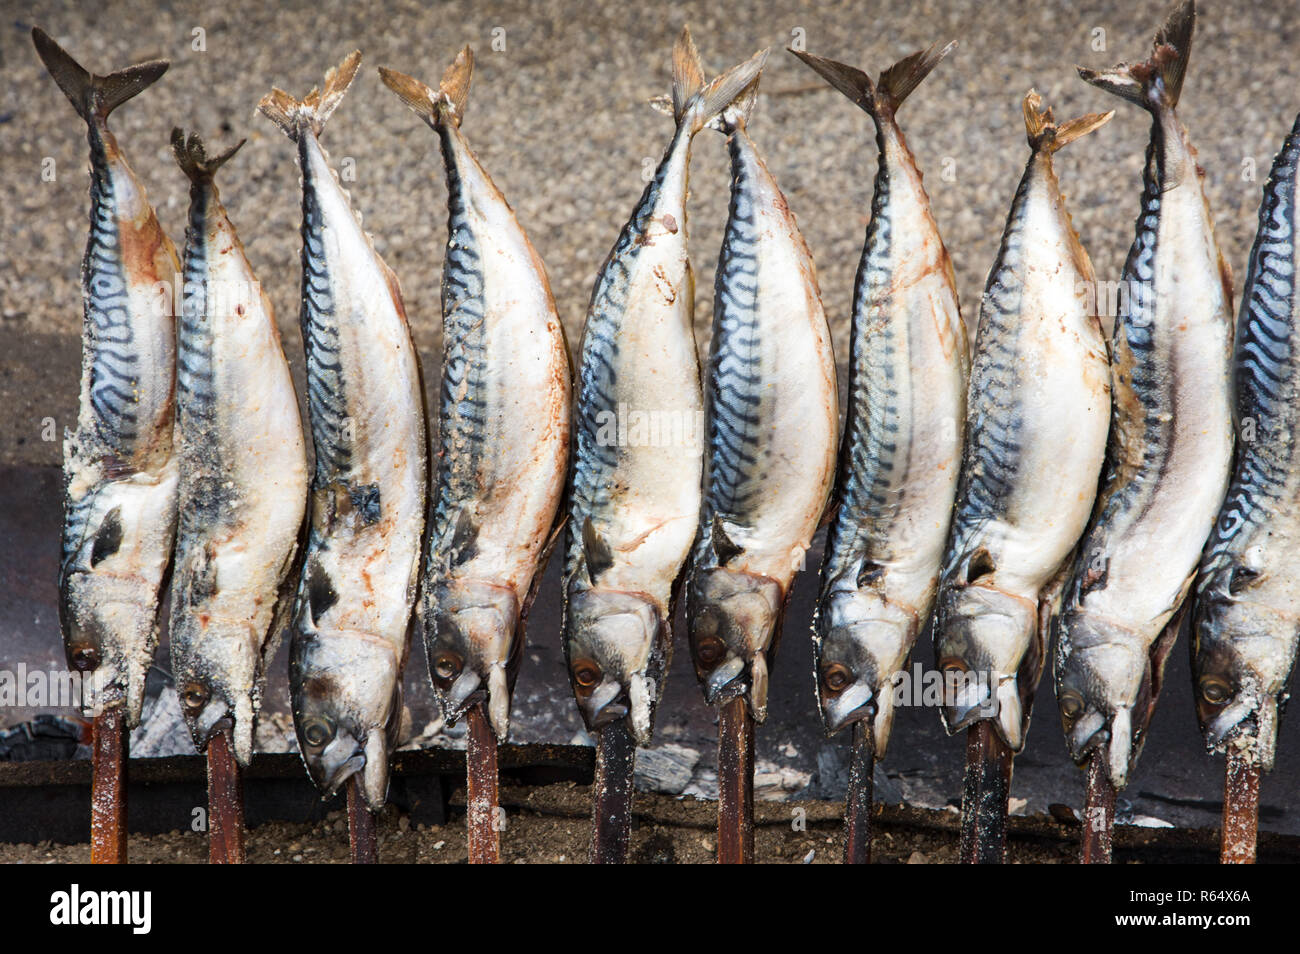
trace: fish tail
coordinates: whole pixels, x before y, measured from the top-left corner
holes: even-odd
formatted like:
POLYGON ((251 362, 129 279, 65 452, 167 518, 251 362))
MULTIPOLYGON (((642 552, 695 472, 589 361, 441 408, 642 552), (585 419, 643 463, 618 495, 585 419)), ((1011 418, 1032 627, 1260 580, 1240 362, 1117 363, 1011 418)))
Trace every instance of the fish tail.
POLYGON ((326 73, 323 93, 316 87, 300 101, 281 89, 275 88, 258 103, 258 110, 278 125, 291 140, 298 142, 304 128, 309 128, 314 135, 319 135, 325 123, 339 104, 354 79, 360 64, 361 56, 360 51, 353 51, 339 65, 326 73))
POLYGON ((674 118, 679 126, 687 125, 692 134, 713 123, 725 112, 730 112, 731 120, 719 120, 714 128, 722 128, 726 122, 743 122, 753 107, 758 78, 768 55, 767 49, 760 51, 744 62, 728 70, 706 84, 699 56, 688 29, 684 27, 673 51, 673 86, 672 101, 674 118))
POLYGON ((1135 64, 1122 64, 1102 72, 1078 67, 1078 74, 1087 82, 1153 112, 1161 108, 1172 109, 1176 107, 1190 54, 1195 23, 1195 0, 1185 0, 1170 16, 1154 39, 1152 55, 1145 61, 1135 64))
POLYGON ((101 77, 90 73, 40 28, 32 28, 32 39, 38 55, 52 77, 81 117, 89 124, 102 124, 113 110, 156 82, 169 68, 169 61, 158 60, 137 64, 101 77))
POLYGON ((884 71, 877 82, 873 82, 865 72, 845 64, 799 51, 789 50, 797 57, 853 102, 876 119, 892 117, 902 103, 957 44, 953 41, 940 48, 937 44, 907 56, 884 71))
POLYGON ((218 169, 239 151, 246 141, 242 139, 232 147, 216 156, 209 158, 206 154, 205 144, 197 133, 192 133, 187 137, 179 127, 172 129, 171 142, 177 162, 192 182, 198 183, 211 181, 218 169))
POLYGON ((1033 88, 1024 97, 1023 108, 1027 137, 1031 148, 1037 151, 1041 149, 1051 153, 1106 124, 1114 116, 1114 111, 1089 114, 1057 125, 1050 107, 1043 107, 1041 97, 1033 88))
POLYGON ((382 81, 409 107, 434 128, 446 122, 459 128, 467 102, 473 67, 473 51, 466 45, 444 73, 437 91, 411 76, 383 67, 378 68, 382 81))

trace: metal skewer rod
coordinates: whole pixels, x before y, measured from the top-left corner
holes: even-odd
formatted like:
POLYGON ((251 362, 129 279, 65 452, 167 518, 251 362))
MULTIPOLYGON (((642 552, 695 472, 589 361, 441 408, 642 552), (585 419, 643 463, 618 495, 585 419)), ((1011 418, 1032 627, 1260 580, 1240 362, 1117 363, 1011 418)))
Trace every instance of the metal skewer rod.
POLYGON ((1225 780, 1220 862, 1224 864, 1255 864, 1256 855, 1259 809, 1260 764, 1231 750, 1227 757, 1225 780))
POLYGON ((496 735, 486 715, 483 703, 477 703, 466 712, 467 726, 467 818, 469 863, 474 864, 496 864, 499 859, 499 828, 497 821, 499 810, 499 784, 496 735))
POLYGON ((852 730, 852 751, 846 803, 846 817, 845 864, 870 864, 872 845, 873 778, 875 760, 874 737, 871 720, 863 720, 854 724, 852 730))
POLYGON ((981 720, 968 729, 966 754, 967 758, 963 790, 960 847, 960 861, 969 864, 999 864, 1005 862, 1008 800, 1014 755, 1000 738, 989 720, 981 720))
POLYGON ((127 802, 126 781, 129 752, 129 733, 125 725, 125 714, 120 704, 106 709, 92 720, 91 863, 96 864, 125 864, 127 860, 127 802))
POLYGON ((209 863, 214 864, 243 864, 245 860, 245 836, 242 783, 240 768, 231 751, 229 729, 222 729, 208 741, 207 758, 209 845, 209 863))
POLYGON ((598 737, 595 770, 593 831, 589 857, 592 864, 625 864, 630 835, 634 764, 636 747, 625 719, 619 719, 602 728, 598 737))
POLYGON ((1111 864, 1116 793, 1106 767, 1104 754, 1095 750, 1088 762, 1081 858, 1083 864, 1111 864))
POLYGON ((375 816, 369 809, 362 794, 360 777, 355 774, 348 781, 347 793, 350 851, 350 861, 354 864, 373 864, 378 862, 377 832, 375 816))
POLYGON ((719 785, 719 810, 717 856, 719 864, 748 864, 754 861, 753 783, 754 779, 754 721, 745 699, 741 696, 730 700, 721 707, 719 715, 718 781, 719 785))

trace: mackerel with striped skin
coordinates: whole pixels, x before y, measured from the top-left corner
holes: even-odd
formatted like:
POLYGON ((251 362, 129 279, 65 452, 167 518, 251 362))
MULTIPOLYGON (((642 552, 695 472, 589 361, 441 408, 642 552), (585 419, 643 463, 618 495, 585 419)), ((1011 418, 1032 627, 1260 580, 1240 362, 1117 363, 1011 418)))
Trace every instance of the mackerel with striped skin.
POLYGON ((1197 714, 1209 752, 1238 752, 1251 762, 1271 770, 1275 755, 1278 724, 1300 639, 1300 590, 1295 575, 1296 553, 1300 551, 1300 470, 1295 436, 1300 428, 1300 356, 1295 342, 1300 313, 1295 284, 1297 265, 1297 177, 1300 170, 1300 121, 1298 117, 1275 161, 1265 189, 1236 331, 1234 366, 1236 413, 1240 439, 1232 482, 1200 566, 1190 647, 1197 714))
POLYGON ((939 233, 915 161, 895 118, 896 109, 955 44, 914 53, 885 71, 876 84, 860 70, 804 53, 795 54, 874 119, 879 156, 869 225, 854 292, 848 411, 836 491, 838 508, 831 523, 814 626, 814 646, 819 705, 828 735, 863 720, 869 721, 877 760, 885 755, 894 715, 893 677, 902 667, 929 615, 938 577, 958 477, 969 362, 967 337, 959 311, 952 265, 939 233))
POLYGON ((124 706, 128 727, 138 725, 143 703, 145 679, 157 645, 160 592, 170 562, 175 531, 178 473, 173 443, 175 340, 171 295, 180 266, 174 248, 106 123, 111 111, 155 82, 169 67, 165 61, 144 63, 102 77, 90 74, 40 29, 32 29, 33 40, 40 58, 87 125, 91 172, 90 230, 81 275, 84 317, 81 387, 77 428, 64 441, 65 504, 59 584, 60 619, 70 668, 93 677, 95 693, 86 705, 124 706))
POLYGON ((744 91, 762 69, 762 53, 705 85, 689 33, 684 31, 673 52, 673 109, 677 128, 664 157, 599 274, 589 308, 582 342, 568 508, 564 578, 564 641, 572 685, 587 727, 593 731, 625 718, 638 744, 649 741, 655 705, 671 655, 671 607, 681 569, 690 551, 701 504, 702 440, 702 396, 693 329, 694 282, 687 254, 686 203, 690 146, 695 135, 744 91))
POLYGON ((507 737, 510 701, 524 646, 524 621, 547 555, 565 485, 570 424, 571 372, 567 347, 544 266, 505 199, 475 157, 460 129, 473 65, 471 50, 466 46, 446 72, 437 91, 396 71, 381 69, 382 80, 438 133, 448 184, 449 236, 443 270, 443 357, 433 515, 422 593, 421 615, 431 677, 448 721, 453 723, 472 706, 483 701, 495 733, 501 741, 507 737))
POLYGON ((290 678, 294 717, 301 752, 312 779, 323 792, 334 792, 355 773, 361 773, 365 801, 373 811, 384 805, 390 752, 401 736, 403 708, 401 686, 417 592, 427 490, 426 424, 420 370, 396 277, 376 253, 318 141, 319 132, 353 80, 361 58, 356 51, 326 75, 323 92, 314 90, 300 102, 277 88, 258 107, 296 143, 303 184, 303 279, 301 321, 306 353, 309 416, 316 455, 310 498, 310 528, 304 568, 294 611, 290 657, 290 678))
POLYGON ((222 204, 212 177, 242 144, 209 159, 197 134, 186 139, 178 128, 172 140, 178 163, 191 180, 189 221, 184 260, 185 291, 177 333, 177 436, 180 465, 180 498, 169 638, 173 677, 196 748, 205 750, 212 735, 229 726, 238 763, 249 765, 266 664, 274 653, 290 601, 307 498, 307 462, 298 402, 273 313, 222 204))
POLYGON ((757 86, 756 79, 745 96, 713 122, 728 138, 732 176, 730 210, 716 278, 712 343, 705 388, 707 450, 700 521, 687 590, 687 609, 694 665, 709 702, 718 706, 742 694, 757 722, 766 717, 769 671, 776 648, 786 598, 825 508, 834 478, 838 424, 836 367, 812 257, 780 190, 748 134, 747 125, 757 86))
POLYGON ((1198 561, 1227 488, 1233 445, 1231 382, 1232 319, 1230 275, 1218 249, 1194 149, 1174 112, 1191 47, 1195 7, 1189 2, 1178 8, 1157 36, 1150 60, 1101 72, 1080 69, 1082 78, 1151 112, 1153 122, 1136 236, 1123 273, 1130 306, 1117 319, 1112 350, 1112 422, 1105 471, 1094 513, 1065 583, 1061 612, 1053 618, 1055 685, 1070 754, 1080 764, 1097 752, 1115 789, 1123 788, 1139 755, 1198 561))
POLYGON ((1005 744, 1018 753, 1023 746, 1033 697, 1047 657, 1044 622, 1050 615, 1054 579, 1067 563, 1088 521, 1105 455, 1110 410, 1109 357, 1104 331, 1093 307, 1095 280, 1092 264, 1075 231, 1052 164, 1056 150, 1103 125, 1114 113, 1088 115, 1058 126, 1033 90, 1022 103, 1031 154, 1011 207, 998 256, 988 278, 981 307, 969 393, 962 470, 936 606, 935 657, 939 671, 981 675, 964 686, 954 680, 955 696, 940 709, 949 734, 990 718, 1005 744))

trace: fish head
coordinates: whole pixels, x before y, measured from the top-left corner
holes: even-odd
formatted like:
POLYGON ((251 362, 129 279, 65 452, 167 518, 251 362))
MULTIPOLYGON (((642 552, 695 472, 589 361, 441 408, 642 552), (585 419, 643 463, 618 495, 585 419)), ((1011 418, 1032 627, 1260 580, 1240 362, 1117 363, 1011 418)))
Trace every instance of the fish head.
POLYGON ((656 603, 646 594, 571 585, 566 599, 565 646, 572 687, 588 730, 594 732, 620 719, 627 718, 634 738, 642 746, 650 740, 655 702, 662 674, 667 662, 668 627, 656 603))
POLYGON ((1247 592, 1259 577, 1231 573, 1229 586, 1208 588, 1197 601, 1193 620, 1191 649, 1195 707, 1205 742, 1210 752, 1223 753, 1231 746, 1246 751, 1266 770, 1270 770, 1275 757, 1279 717, 1288 697, 1288 685, 1300 635, 1300 620, 1292 608, 1277 609, 1247 592))
POLYGON ((367 805, 376 812, 385 802, 389 771, 388 754, 397 741, 402 707, 400 663, 387 642, 368 633, 300 630, 294 634, 290 652, 290 682, 295 728, 300 750, 312 781, 327 796, 335 793, 355 774, 361 774, 361 786, 367 805))
POLYGON ((917 634, 917 617, 910 609, 889 601, 874 587, 833 590, 823 597, 815 622, 814 652, 819 707, 828 736, 865 719, 871 724, 877 759, 885 755, 895 713, 895 683, 917 634))
POLYGON ((230 620, 203 613, 174 613, 170 635, 172 649, 173 675, 182 713, 197 749, 204 752, 213 735, 222 731, 230 731, 233 751, 239 764, 246 766, 251 762, 260 668, 260 639, 246 620, 230 620))
POLYGON ((442 705, 445 719, 454 724, 474 705, 483 703, 498 740, 507 738, 511 693, 523 644, 519 637, 519 604, 513 588, 469 580, 454 580, 436 584, 427 600, 424 621, 425 644, 432 683, 442 705))
POLYGON ((1083 612, 1067 612, 1056 620, 1057 657, 1055 671, 1056 694, 1068 749, 1075 762, 1082 765, 1097 751, 1105 761, 1111 783, 1118 789, 1126 786, 1128 774, 1138 754, 1134 723, 1150 661, 1143 643, 1134 634, 1109 621, 1083 612))
POLYGON ((709 703, 715 706, 744 695, 756 722, 766 718, 768 691, 768 672, 784 601, 783 589, 777 581, 765 576, 723 567, 714 567, 693 573, 688 588, 688 612, 690 645, 695 669, 709 703))
POLYGON ((937 601, 934 631, 937 667, 944 674, 944 702, 940 712, 949 735, 982 720, 992 720, 1000 736, 1014 752, 1023 748, 1026 720, 1017 679, 1028 652, 1036 643, 1038 620, 1036 603, 989 585, 977 584, 944 586, 937 601))

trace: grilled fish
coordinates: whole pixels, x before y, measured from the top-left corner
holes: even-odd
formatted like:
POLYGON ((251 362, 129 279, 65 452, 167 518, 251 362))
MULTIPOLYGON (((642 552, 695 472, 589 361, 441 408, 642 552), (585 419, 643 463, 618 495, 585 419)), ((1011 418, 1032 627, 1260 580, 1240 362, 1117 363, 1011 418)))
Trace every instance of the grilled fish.
POLYGON ((1296 352, 1297 299, 1295 285, 1297 250, 1295 235, 1297 171, 1300 166, 1300 121, 1299 117, 1274 162, 1265 190, 1236 330, 1234 365, 1238 450, 1232 481, 1201 563, 1197 584, 1191 646, 1196 710, 1208 749, 1219 754, 1234 749, 1268 770, 1274 761, 1278 723, 1300 640, 1300 596, 1292 570, 1300 539, 1300 477, 1294 439, 1300 414, 1300 356, 1296 352))
POLYGON ((510 700, 524 645, 524 620, 540 576, 565 486, 570 424, 571 373, 567 346, 544 266, 505 199, 475 157, 460 129, 474 61, 467 46, 446 72, 437 90, 395 71, 380 68, 382 78, 438 135, 446 170, 449 199, 449 235, 442 283, 443 363, 432 524, 422 592, 422 620, 430 673, 448 721, 453 722, 472 706, 483 701, 498 738, 507 737, 510 700))
POLYGON ((318 141, 319 133, 355 76, 361 54, 354 52, 301 102, 277 88, 258 107, 296 143, 303 185, 301 322, 306 352, 309 416, 315 453, 310 499, 310 532, 291 630, 290 675, 294 717, 301 752, 312 779, 322 791, 332 792, 359 771, 366 803, 376 811, 386 798, 389 751, 402 732, 402 680, 418 586, 427 488, 426 426, 420 370, 396 277, 376 253, 318 141))
POLYGON ((601 270, 593 292, 582 339, 569 496, 564 575, 564 639, 572 686, 585 722, 592 731, 626 717, 638 744, 650 739, 654 709, 671 654, 671 607, 682 566, 689 554, 700 510, 702 460, 702 393, 693 330, 694 281, 687 254, 686 203, 690 149, 694 135, 747 89, 762 67, 761 53, 705 85, 689 33, 684 30, 673 51, 673 101, 676 131, 661 162, 601 270))
POLYGON ((195 745, 202 752, 213 734, 229 728, 237 761, 246 766, 252 758, 254 721, 260 705, 263 676, 287 614, 307 497, 307 464, 299 406, 271 306, 262 292, 213 182, 215 173, 243 144, 209 158, 201 138, 174 130, 172 144, 179 164, 191 181, 189 222, 184 259, 184 294, 177 332, 177 438, 181 477, 177 540, 172 586, 170 644, 173 675, 195 745))
POLYGON ((709 702, 717 705, 743 694, 756 721, 766 717, 769 672, 789 589, 827 504, 834 477, 838 420, 835 361, 812 258, 781 192, 746 130, 758 83, 756 78, 745 95, 711 123, 728 137, 732 176, 730 210, 716 277, 713 334, 705 386, 706 450, 703 505, 686 593, 693 661, 709 702))
POLYGON ((953 269, 934 219, 914 159, 895 117, 898 107, 954 45, 913 53, 884 72, 877 83, 855 68, 800 52, 796 55, 871 116, 876 126, 879 157, 869 226, 854 291, 848 410, 836 490, 837 508, 830 527, 813 633, 819 706, 828 735, 863 719, 870 722, 876 758, 884 758, 894 715, 894 681, 930 614, 958 478, 969 359, 966 331, 959 313, 953 269))
POLYGON ((1070 754, 1081 764, 1096 750, 1116 788, 1123 788, 1138 757, 1197 564, 1226 491, 1232 455, 1231 362, 1232 337, 1231 278, 1217 246, 1194 149, 1175 113, 1194 29, 1194 6, 1188 1, 1173 14, 1157 36, 1153 55, 1147 62, 1100 72, 1079 70, 1084 80, 1149 110, 1154 121, 1144 174, 1142 208, 1124 274, 1129 307, 1117 318, 1112 349, 1112 422, 1104 476, 1092 518, 1064 586, 1062 610, 1053 620, 1055 686, 1070 754))
POLYGON ((1095 279, 1091 262, 1073 227, 1052 163, 1055 151, 1106 123, 1114 113, 1092 114, 1058 125, 1032 90, 1022 104, 1031 154, 1013 201, 997 259, 984 289, 969 391, 964 453, 950 537, 937 597, 934 636, 938 670, 956 674, 942 713, 949 734, 988 717, 1013 752, 1022 749, 1034 693, 1047 658, 1042 621, 1048 617, 1050 585, 1069 559, 1090 517, 1105 453, 1110 411, 1109 359, 1104 333, 1095 308, 1095 279))
POLYGON ((146 675, 157 645, 160 595, 170 563, 175 532, 178 472, 173 444, 175 353, 176 347, 171 293, 180 266, 174 249, 107 124, 110 112, 157 81, 169 66, 163 61, 144 63, 102 77, 90 74, 40 29, 31 32, 40 59, 87 125, 91 165, 90 232, 82 267, 83 357, 77 429, 64 442, 65 504, 59 584, 60 619, 70 668, 91 678, 95 706, 124 706, 129 727, 139 723, 146 675))

